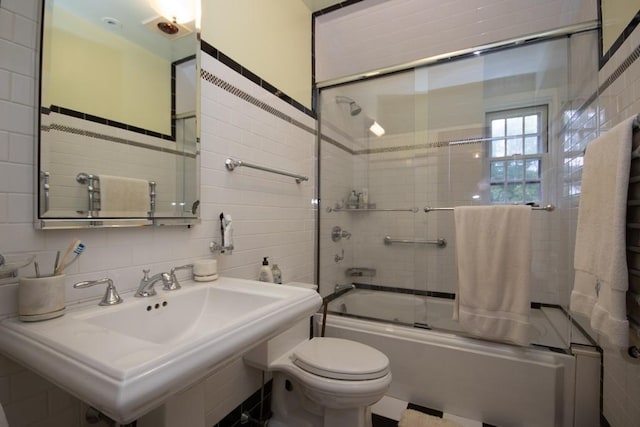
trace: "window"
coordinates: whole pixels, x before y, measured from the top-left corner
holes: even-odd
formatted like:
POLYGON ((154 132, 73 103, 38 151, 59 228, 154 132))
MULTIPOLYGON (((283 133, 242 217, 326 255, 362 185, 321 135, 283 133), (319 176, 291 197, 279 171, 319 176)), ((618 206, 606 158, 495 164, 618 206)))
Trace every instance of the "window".
POLYGON ((521 203, 540 202, 542 198, 542 170, 543 154, 547 152, 547 106, 538 106, 534 107, 523 108, 486 113, 490 143, 488 147, 490 187, 490 202, 495 204, 504 203, 521 203))

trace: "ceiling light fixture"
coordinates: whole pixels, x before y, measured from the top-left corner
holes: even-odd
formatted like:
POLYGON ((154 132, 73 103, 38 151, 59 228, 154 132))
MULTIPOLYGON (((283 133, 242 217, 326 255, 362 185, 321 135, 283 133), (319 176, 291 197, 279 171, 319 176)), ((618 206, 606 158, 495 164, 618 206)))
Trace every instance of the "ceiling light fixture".
POLYGON ((384 136, 385 132, 385 131, 383 127, 375 121, 373 121, 373 122, 369 128, 370 131, 378 137, 384 136))
POLYGON ((194 0, 149 0, 149 4, 157 13, 166 18, 174 24, 182 24, 194 21, 198 14, 198 2, 194 0))
POLYGON ((159 22, 157 25, 158 29, 163 32, 167 34, 172 35, 176 34, 179 32, 179 28, 176 24, 176 22, 174 18, 173 22, 159 22))

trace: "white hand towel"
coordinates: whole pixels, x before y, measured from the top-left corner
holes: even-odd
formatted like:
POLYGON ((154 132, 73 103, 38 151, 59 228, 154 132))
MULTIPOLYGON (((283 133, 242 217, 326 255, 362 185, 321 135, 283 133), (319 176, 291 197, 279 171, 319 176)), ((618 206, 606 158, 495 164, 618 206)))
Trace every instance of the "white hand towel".
POLYGON ((530 341, 530 325, 529 320, 530 304, 531 224, 531 207, 521 206, 463 206, 454 208, 456 240, 456 258, 458 274, 458 286, 454 308, 454 320, 458 320, 463 330, 480 337, 493 340, 506 341, 520 345, 528 345, 530 341))
POLYGON ((462 427, 460 424, 454 421, 429 415, 412 409, 405 409, 402 413, 397 427, 462 427))
POLYGON ((628 322, 626 316, 626 293, 628 286, 628 273, 626 259, 626 211, 632 144, 632 130, 637 118, 633 117, 616 126, 590 143, 587 148, 583 164, 581 192, 578 215, 574 258, 575 280, 570 302, 570 310, 590 317, 590 326, 615 346, 624 347, 628 345, 628 322))
POLYGON ((145 180, 115 176, 105 175, 99 175, 100 188, 100 216, 105 217, 148 217, 150 209, 150 197, 149 182, 145 180))

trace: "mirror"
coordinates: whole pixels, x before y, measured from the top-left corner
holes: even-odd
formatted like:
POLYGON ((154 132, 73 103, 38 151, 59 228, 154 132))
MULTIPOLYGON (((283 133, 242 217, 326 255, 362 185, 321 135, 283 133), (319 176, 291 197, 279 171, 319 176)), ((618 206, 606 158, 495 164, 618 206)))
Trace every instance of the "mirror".
POLYGON ((627 38, 633 31, 640 21, 640 0, 598 0, 601 37, 600 38, 600 69, 618 49, 627 38))
POLYGON ((190 224, 197 222, 199 210, 199 45, 196 24, 196 0, 165 2, 154 0, 44 0, 41 53, 37 222, 41 228, 190 224), (162 11, 163 3, 172 6, 188 6, 193 10, 184 15, 182 10, 162 11))

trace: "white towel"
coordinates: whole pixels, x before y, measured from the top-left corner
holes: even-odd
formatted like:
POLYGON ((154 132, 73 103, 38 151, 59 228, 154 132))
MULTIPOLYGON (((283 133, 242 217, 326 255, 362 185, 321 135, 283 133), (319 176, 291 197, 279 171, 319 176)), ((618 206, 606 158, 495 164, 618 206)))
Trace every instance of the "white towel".
POLYGON ((575 278, 570 303, 570 310, 590 317, 590 326, 615 346, 624 347, 628 345, 628 322, 626 316, 626 293, 628 286, 628 275, 625 246, 626 226, 626 209, 632 146, 632 130, 637 118, 633 117, 616 126, 590 143, 587 148, 583 164, 581 192, 578 215, 574 258, 575 278))
POLYGON ((462 427, 460 424, 454 421, 429 415, 412 409, 405 409, 402 413, 397 427, 462 427))
POLYGON ((454 208, 456 243, 456 258, 458 274, 458 286, 454 308, 454 320, 458 320, 463 330, 480 337, 493 340, 506 341, 520 345, 528 345, 530 341, 530 325, 529 320, 530 304, 531 226, 531 208, 527 206, 502 205, 500 206, 463 206, 454 208))
POLYGON ((115 176, 105 175, 99 175, 100 188, 100 216, 109 217, 148 217, 150 209, 150 199, 149 182, 145 180, 115 176))

